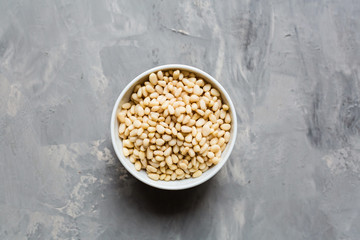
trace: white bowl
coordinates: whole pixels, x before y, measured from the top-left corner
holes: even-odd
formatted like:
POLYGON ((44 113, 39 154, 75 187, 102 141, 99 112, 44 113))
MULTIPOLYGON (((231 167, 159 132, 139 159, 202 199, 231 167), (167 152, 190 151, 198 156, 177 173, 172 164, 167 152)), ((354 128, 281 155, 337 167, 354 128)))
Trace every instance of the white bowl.
POLYGON ((235 144, 237 131, 237 120, 234 106, 228 94, 218 81, 216 81, 213 77, 201 70, 190 66, 178 64, 169 64, 155 67, 144 72, 139 75, 128 84, 118 97, 114 106, 111 118, 111 133, 112 143, 117 156, 124 167, 135 177, 144 183, 156 188, 170 190, 179 190, 193 187, 205 182, 215 175, 224 165, 228 159, 235 144), (192 72, 217 88, 221 93, 223 101, 228 105, 232 120, 231 137, 225 149, 222 153, 220 162, 217 165, 213 166, 203 173, 200 177, 181 180, 169 181, 155 181, 149 178, 144 170, 138 171, 135 169, 134 164, 130 162, 129 158, 124 156, 122 150, 122 141, 118 135, 118 121, 116 117, 119 105, 121 106, 123 103, 128 102, 135 86, 147 80, 150 73, 159 71, 160 70, 165 71, 171 69, 177 69, 192 72))

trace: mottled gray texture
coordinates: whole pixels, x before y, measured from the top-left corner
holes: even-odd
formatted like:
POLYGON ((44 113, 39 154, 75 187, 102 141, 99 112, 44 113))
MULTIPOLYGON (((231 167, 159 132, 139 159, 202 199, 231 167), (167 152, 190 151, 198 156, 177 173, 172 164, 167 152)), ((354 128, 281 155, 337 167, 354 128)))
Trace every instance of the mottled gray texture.
POLYGON ((106 1, 66 0, 60 1, 0 0, 0 239, 250 239, 263 240, 331 239, 360 240, 360 4, 359 0, 341 1, 151 1, 106 1), (238 140, 230 160, 219 174, 207 183, 193 189, 175 192, 156 190, 141 183, 128 174, 116 158, 111 144, 109 124, 113 104, 126 83, 146 69, 165 63, 181 63, 195 66, 208 72, 220 81, 233 99, 238 116, 238 140))

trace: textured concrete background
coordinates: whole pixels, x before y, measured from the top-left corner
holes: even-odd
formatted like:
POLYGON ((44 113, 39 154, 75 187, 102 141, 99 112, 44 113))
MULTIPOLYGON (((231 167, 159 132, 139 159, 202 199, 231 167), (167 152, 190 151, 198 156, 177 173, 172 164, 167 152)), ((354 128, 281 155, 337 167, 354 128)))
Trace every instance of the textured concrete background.
POLYGON ((130 1, 64 0, 60 1, 0 0, 0 239, 250 239, 263 240, 331 239, 354 240, 360 239, 360 24, 360 4, 358 0, 345 1, 130 1), (129 175, 116 158, 111 144, 109 126, 111 110, 119 93, 130 80, 148 68, 167 63, 181 63, 199 67, 214 76, 223 84, 233 99, 238 115, 238 140, 230 160, 219 174, 207 183, 193 189, 176 192, 161 191, 146 186, 129 175))

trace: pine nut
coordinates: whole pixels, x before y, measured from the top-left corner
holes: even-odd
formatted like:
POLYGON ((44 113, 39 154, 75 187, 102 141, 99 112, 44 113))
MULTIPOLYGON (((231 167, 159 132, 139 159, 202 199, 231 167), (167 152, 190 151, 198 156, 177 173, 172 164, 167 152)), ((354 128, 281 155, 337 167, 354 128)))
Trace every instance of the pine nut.
POLYGON ((150 177, 148 178, 152 178, 151 179, 156 181, 159 180, 160 177, 159 174, 151 173, 147 175, 150 177))
POLYGON ((194 172, 192 176, 194 178, 200 177, 202 175, 202 171, 201 170, 197 170, 199 171, 194 172))
POLYGON ((141 169, 141 162, 140 161, 136 161, 135 164, 135 169, 138 171, 142 170, 141 169))
POLYGON ((215 145, 211 146, 211 151, 215 153, 219 151, 220 150, 220 146, 218 145, 215 145))
POLYGON ((157 169, 154 167, 150 165, 149 164, 146 168, 147 171, 150 172, 157 172, 157 169))
POLYGON ((220 127, 221 129, 226 131, 230 130, 231 127, 230 124, 224 123, 226 124, 222 124, 220 127))

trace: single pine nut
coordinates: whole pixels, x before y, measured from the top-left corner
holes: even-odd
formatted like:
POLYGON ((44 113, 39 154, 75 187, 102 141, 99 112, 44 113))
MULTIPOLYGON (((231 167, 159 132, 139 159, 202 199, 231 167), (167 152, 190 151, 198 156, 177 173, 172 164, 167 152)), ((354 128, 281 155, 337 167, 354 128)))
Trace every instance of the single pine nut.
POLYGON ((179 78, 180 72, 181 71, 177 70, 173 72, 173 79, 176 80, 179 78))
POLYGON ((218 131, 217 137, 221 137, 224 136, 225 132, 224 130, 219 130, 221 131, 218 131))
POLYGON ((203 93, 203 90, 201 89, 199 85, 195 85, 194 88, 194 92, 193 90, 194 94, 195 94, 199 96, 203 93))
POLYGON ((176 169, 175 172, 177 175, 181 175, 185 173, 184 172, 182 169, 176 169))
POLYGON ((172 146, 176 145, 176 139, 173 139, 169 141, 169 145, 172 146))
MULTIPOLYGON (((190 120, 192 118, 188 115, 186 115, 183 120, 182 122, 183 124, 187 124, 190 120)), ((188 104, 187 106, 189 106, 188 104)), ((191 110, 190 109, 190 111, 191 111, 191 110)))
POLYGON ((183 162, 181 162, 180 164, 179 162, 179 167, 184 170, 187 169, 187 164, 183 162))
POLYGON ((171 146, 170 148, 169 146, 164 152, 164 156, 169 156, 171 154, 172 150, 171 146))
POLYGON ((205 111, 206 109, 206 104, 204 100, 205 99, 201 99, 199 102, 199 103, 201 110, 205 111))
POLYGON ((187 142, 191 142, 192 140, 192 136, 193 135, 189 134, 185 137, 185 141, 187 142))
POLYGON ((190 157, 194 157, 195 156, 195 152, 191 147, 188 152, 188 153, 190 157))
MULTIPOLYGON (((171 155, 172 159, 172 162, 175 164, 177 164, 179 160, 178 156, 174 154, 171 155)), ((174 151, 175 153, 175 150, 174 151)))
POLYGON ((168 166, 171 166, 173 164, 172 159, 172 157, 171 156, 167 156, 165 160, 168 166))
POLYGON ((156 150, 152 152, 154 153, 152 154, 162 156, 164 155, 163 151, 156 150))
POLYGON ((225 139, 224 138, 220 138, 218 142, 218 145, 221 146, 225 143, 225 139))
POLYGON ((225 123, 231 123, 231 117, 229 113, 227 113, 225 117, 225 123))
POLYGON ((151 179, 156 181, 159 180, 160 176, 158 175, 160 174, 150 173, 148 175, 150 179, 151 177, 151 179))
POLYGON ((190 119, 188 124, 186 125, 191 126, 195 125, 196 121, 194 119, 190 119))
POLYGON ((156 129, 159 134, 163 134, 165 132, 165 128, 161 125, 157 125, 156 128, 156 129))
POLYGON ((228 132, 226 132, 224 136, 225 142, 227 143, 230 139, 230 133, 228 132))
POLYGON ((157 77, 155 73, 151 73, 149 77, 149 80, 151 84, 156 85, 158 81, 157 77))
POLYGON ((218 143, 218 139, 217 138, 213 138, 212 140, 211 138, 210 145, 214 145, 218 143))
POLYGON ((207 166, 205 163, 201 163, 200 165, 199 163, 199 168, 200 170, 204 170, 207 166))
POLYGON ((200 148, 201 149, 199 145, 195 145, 193 149, 194 149, 195 152, 200 152, 200 148))
POLYGON ((192 113, 192 109, 190 105, 186 105, 186 113, 188 114, 190 114, 186 116, 189 116, 189 119, 190 119, 190 116, 189 115, 192 113))
POLYGON ((168 109, 170 115, 174 115, 175 113, 174 107, 171 105, 170 106, 169 104, 168 109))
POLYGON ((201 154, 207 151, 208 149, 208 145, 206 142, 201 148, 200 152, 201 154))
POLYGON ((194 172, 192 176, 194 178, 200 177, 202 175, 202 171, 201 170, 197 170, 199 171, 194 172))
POLYGON ((141 169, 141 162, 140 161, 136 161, 135 164, 135 169, 138 171, 142 170, 141 169))
POLYGON ((200 140, 199 145, 202 146, 206 143, 206 138, 204 137, 200 140))
POLYGON ((151 148, 148 148, 146 154, 147 159, 149 159, 149 160, 153 158, 153 151, 149 149, 151 148))
POLYGON ((163 77, 163 72, 162 71, 158 71, 157 74, 158 79, 162 80, 164 76, 163 77))
POLYGON ((198 131, 195 138, 197 142, 200 142, 202 138, 202 135, 200 131, 198 131))
POLYGON ((164 156, 158 156, 160 155, 156 156, 155 155, 155 160, 159 162, 163 161, 164 160, 165 160, 164 156))
POLYGON ((187 126, 181 126, 181 131, 184 133, 188 133, 192 131, 192 128, 187 126))
POLYGON ((218 145, 215 145, 211 146, 211 151, 215 153, 219 151, 220 151, 220 146, 218 145))
POLYGON ((152 133, 150 132, 155 132, 156 130, 156 128, 154 127, 149 127, 147 128, 148 132, 152 133))
POLYGON ((164 134, 163 136, 162 134, 162 139, 168 142, 168 141, 172 140, 172 137, 170 135, 164 134))
POLYGON ((211 161, 214 165, 218 164, 220 160, 220 158, 216 157, 214 157, 211 161))
POLYGON ((127 148, 123 148, 123 153, 125 157, 129 156, 130 154, 129 150, 127 148))
POLYGON ((202 129, 202 135, 204 136, 208 136, 211 132, 211 127, 210 129, 209 125, 205 125, 202 129))
POLYGON ((191 103, 196 102, 200 101, 199 100, 199 96, 198 96, 194 94, 190 96, 190 101, 191 103))
POLYGON ((210 91, 210 93, 214 96, 218 96, 216 97, 220 96, 220 95, 219 91, 214 88, 213 87, 210 91))
POLYGON ((177 166, 173 164, 174 165, 169 166, 169 169, 174 171, 175 170, 177 169, 177 166))
POLYGON ((200 127, 204 125, 206 123, 204 119, 202 118, 201 118, 197 120, 195 125, 197 126, 195 127, 200 127))
POLYGON ((230 130, 231 127, 230 124, 226 123, 224 125, 223 123, 220 127, 221 129, 226 131, 230 130))
POLYGON ((122 105, 122 108, 127 110, 128 109, 132 106, 131 105, 130 103, 126 103, 122 105))
POLYGON ((205 112, 203 110, 197 109, 196 112, 197 113, 201 116, 204 116, 205 112))
POLYGON ((156 174, 157 170, 155 167, 154 167, 150 165, 149 164, 146 168, 147 171, 150 172, 155 172, 156 174))
POLYGON ((126 126, 124 123, 121 123, 119 127, 119 131, 118 129, 119 134, 123 134, 125 130, 126 126))
POLYGON ((129 118, 125 118, 125 122, 126 126, 130 126, 132 123, 130 119, 129 118))

